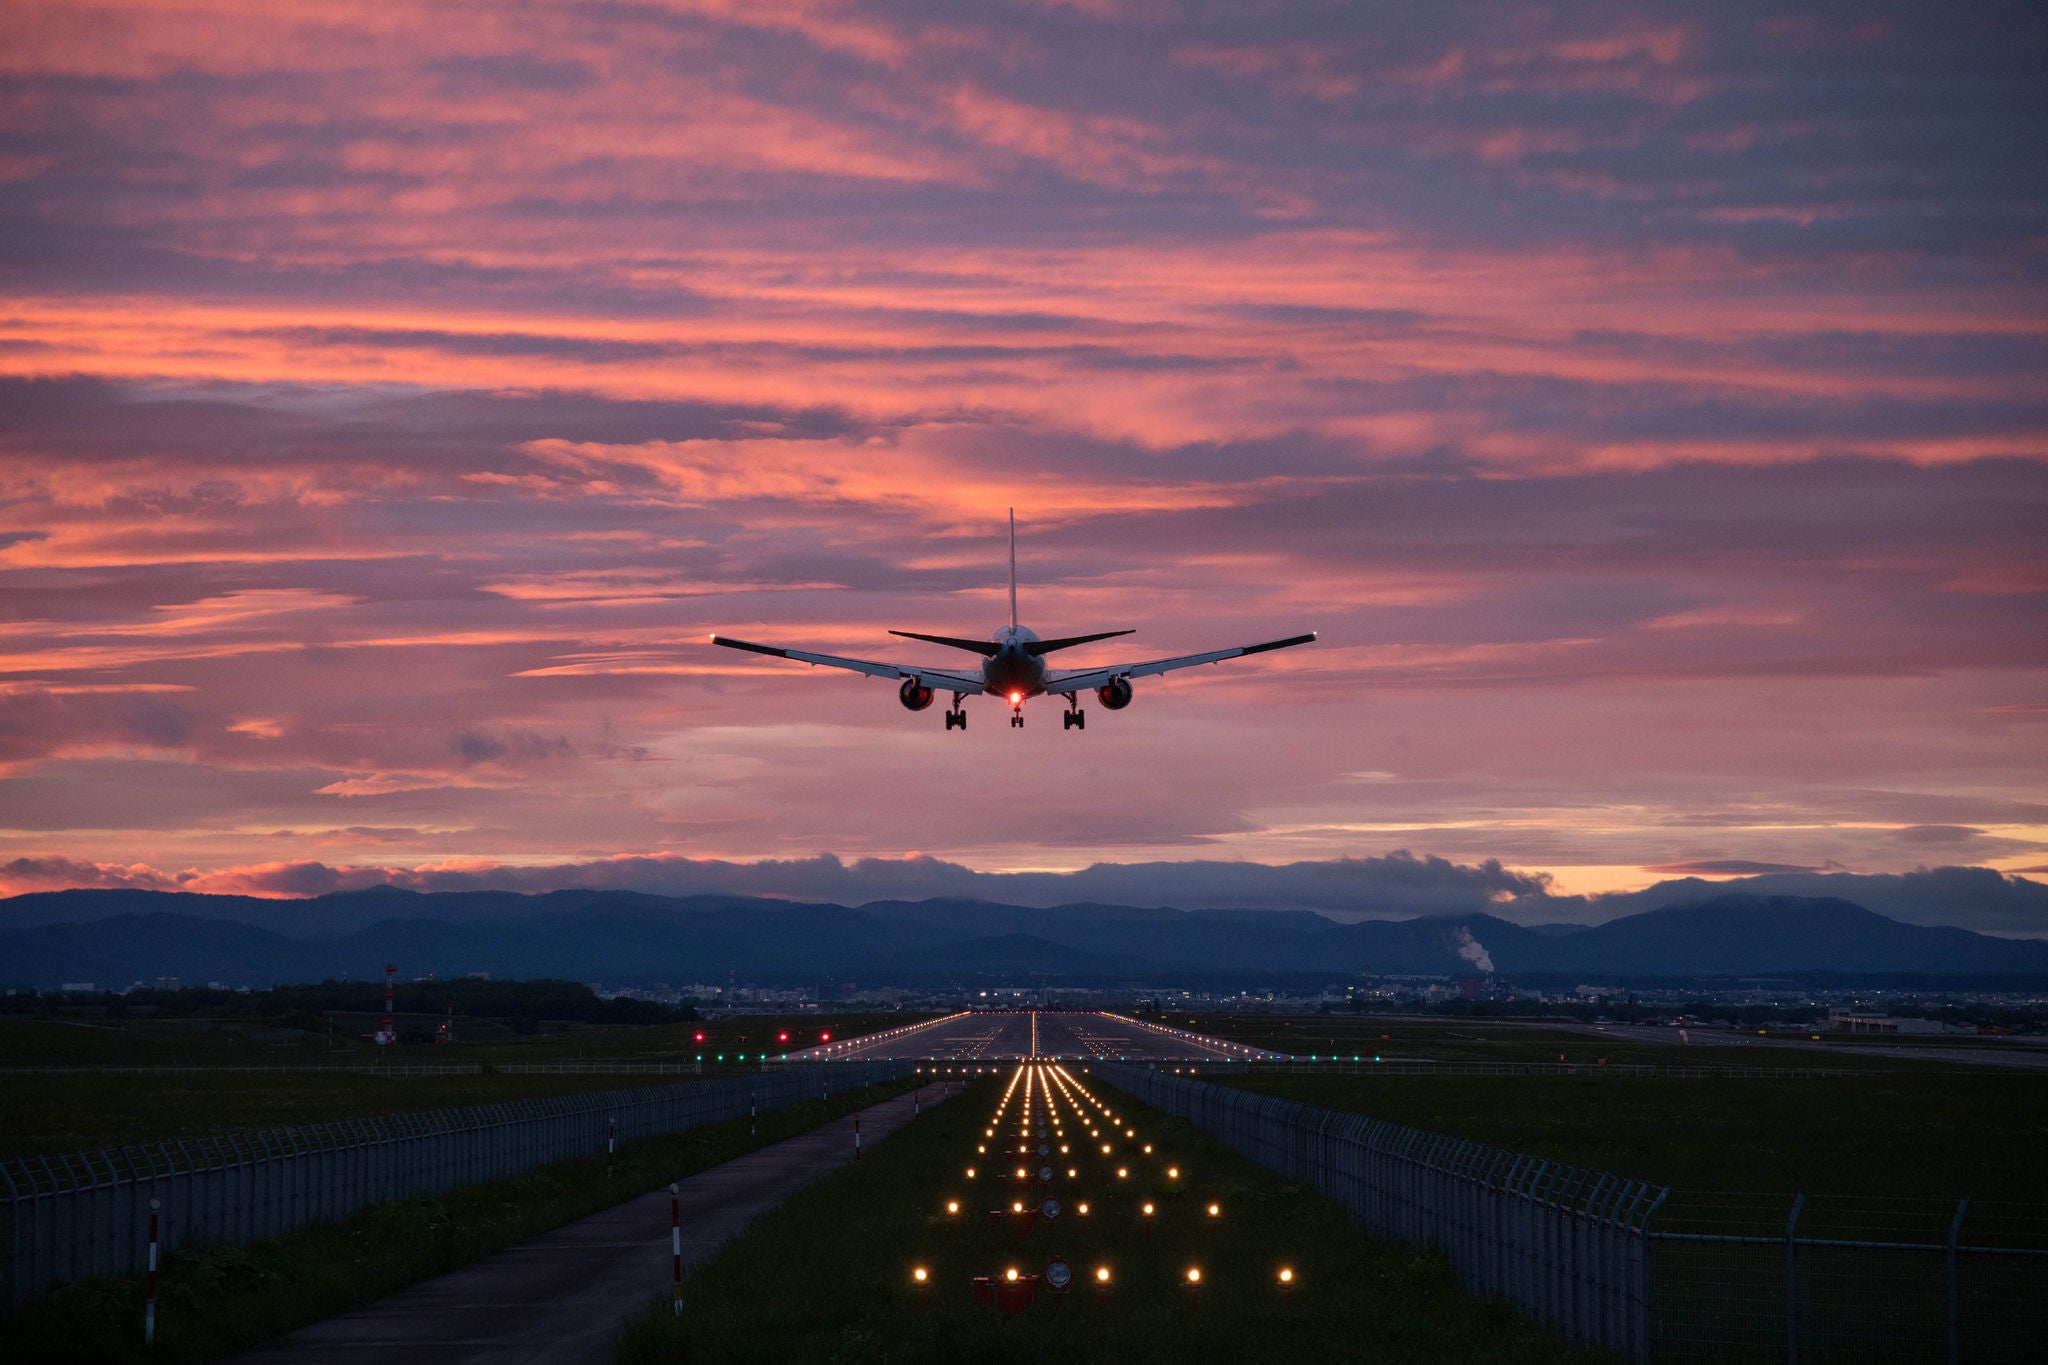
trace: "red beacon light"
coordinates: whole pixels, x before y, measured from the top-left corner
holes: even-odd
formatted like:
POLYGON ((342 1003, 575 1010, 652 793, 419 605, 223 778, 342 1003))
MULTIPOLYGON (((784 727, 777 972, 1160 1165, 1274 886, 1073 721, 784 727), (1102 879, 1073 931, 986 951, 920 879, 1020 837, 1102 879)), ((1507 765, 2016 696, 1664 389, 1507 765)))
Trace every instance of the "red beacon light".
POLYGON ((820 1033, 820 1042, 829 1042, 831 1039, 831 1035, 829 1031, 825 1031, 820 1033))

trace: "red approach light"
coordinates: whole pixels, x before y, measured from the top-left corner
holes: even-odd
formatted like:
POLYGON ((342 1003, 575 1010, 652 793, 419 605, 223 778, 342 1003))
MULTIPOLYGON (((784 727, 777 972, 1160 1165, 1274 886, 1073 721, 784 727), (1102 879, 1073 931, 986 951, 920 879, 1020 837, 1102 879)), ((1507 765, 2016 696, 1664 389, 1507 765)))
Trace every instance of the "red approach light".
POLYGON ((706 1039, 706 1035, 702 1032, 697 1032, 694 1036, 695 1043, 703 1043, 706 1039))
POLYGON ((789 1040, 790 1036, 786 1031, 778 1033, 778 1040, 786 1044, 789 1040))
POLYGON ((820 1037, 820 1042, 829 1042, 831 1039, 831 1034, 828 1032, 821 1032, 820 1037))

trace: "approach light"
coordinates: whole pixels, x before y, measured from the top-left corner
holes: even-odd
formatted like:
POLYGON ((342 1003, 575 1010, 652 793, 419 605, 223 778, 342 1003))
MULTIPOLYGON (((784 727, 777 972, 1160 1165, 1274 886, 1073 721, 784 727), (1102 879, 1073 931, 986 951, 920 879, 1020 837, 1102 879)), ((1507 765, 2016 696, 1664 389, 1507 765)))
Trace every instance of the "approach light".
POLYGON ((1214 1217, 1220 1216, 1220 1205, 1212 1203, 1208 1207, 1208 1212, 1209 1216, 1214 1217))
POLYGON ((1290 1268, 1282 1268, 1278 1274, 1279 1282, 1284 1285, 1291 1284, 1294 1279, 1294 1271, 1290 1268))
POLYGON ((694 1033, 694 1041, 701 1044, 706 1041, 706 1035, 702 1031, 694 1033))
POLYGON ((1102 1152, 1105 1156, 1111 1154, 1112 1148, 1110 1144, 1103 1144, 1102 1148, 1102 1152))
POLYGON ((957 1214, 959 1210, 959 1204, 957 1200, 949 1200, 946 1206, 946 1210, 949 1215, 957 1214))
POLYGON ((966 1170, 966 1177, 972 1179, 976 1177, 976 1171, 974 1167, 968 1167, 966 1170))
POLYGON ((1143 1152, 1148 1155, 1152 1154, 1153 1148, 1151 1144, 1146 1144, 1143 1148, 1143 1152))
POLYGON ((791 1036, 785 1031, 778 1034, 778 1039, 780 1042, 787 1043, 791 1036))
POLYGON ((1025 1208, 1021 1201, 1013 1201, 1013 1207, 1012 1212, 1016 1214, 1021 1214, 1025 1208))
POLYGON ((1177 1167, 1169 1167, 1167 1174, 1170 1179, 1177 1179, 1179 1173, 1177 1167))
POLYGON ((1005 1279, 1010 1282, 1014 1282, 1018 1280, 1019 1276, 1019 1271, 1013 1267, 1005 1270, 1005 1279))
POLYGON ((1111 1278, 1111 1272, 1109 1268, 1105 1266, 1103 1267, 1098 1267, 1095 1273, 1095 1277, 1098 1284, 1107 1284, 1111 1278))
POLYGON ((1120 1166, 1117 1171, 1117 1175, 1119 1179, 1124 1179, 1128 1178, 1128 1169, 1120 1166))
POLYGON ((825 1031, 820 1033, 820 1042, 831 1042, 831 1035, 829 1031, 825 1031))
POLYGON ((1069 1167, 1067 1171, 1068 1178, 1072 1179, 1077 1178, 1078 1174, 1077 1168, 1073 1168, 1069 1167))
POLYGON ((1155 1207, 1153 1203, 1147 1202, 1142 1207, 1142 1213, 1148 1217, 1154 1215, 1155 1207))
POLYGON ((928 1271, 923 1267, 916 1267, 913 1272, 913 1277, 916 1282, 921 1285, 927 1281, 928 1277, 928 1271))
POLYGON ((1199 1284, 1202 1277, 1201 1270, 1197 1267, 1190 1267, 1186 1274, 1187 1281, 1191 1284, 1199 1284))

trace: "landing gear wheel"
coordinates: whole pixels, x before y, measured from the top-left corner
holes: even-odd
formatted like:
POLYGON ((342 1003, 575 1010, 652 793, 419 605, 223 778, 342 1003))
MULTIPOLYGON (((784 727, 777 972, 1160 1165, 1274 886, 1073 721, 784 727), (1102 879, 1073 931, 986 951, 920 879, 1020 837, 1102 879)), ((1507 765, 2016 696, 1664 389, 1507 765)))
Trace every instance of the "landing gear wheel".
POLYGON ((957 727, 964 732, 967 718, 964 709, 957 708, 949 710, 944 714, 945 728, 950 731, 957 727))
POLYGON ((1021 711, 1014 711, 1010 718, 1010 723, 1013 728, 1021 728, 1025 722, 1021 711))
POLYGON ((1085 710, 1078 708, 1074 708, 1063 714, 1063 729, 1085 729, 1085 710))

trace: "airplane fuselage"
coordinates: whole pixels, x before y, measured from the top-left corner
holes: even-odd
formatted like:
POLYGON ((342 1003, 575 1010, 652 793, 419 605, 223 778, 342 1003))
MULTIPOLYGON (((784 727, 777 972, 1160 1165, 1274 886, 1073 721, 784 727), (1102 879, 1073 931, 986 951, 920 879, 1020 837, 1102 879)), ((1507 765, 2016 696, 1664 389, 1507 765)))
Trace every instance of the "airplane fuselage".
POLYGON ((987 694, 1000 696, 1016 707, 1022 700, 1044 694, 1047 672, 1043 657, 1029 652, 1026 645, 1039 639, 1030 629, 1019 626, 1000 627, 990 638, 1001 647, 999 651, 985 660, 981 669, 987 694))

